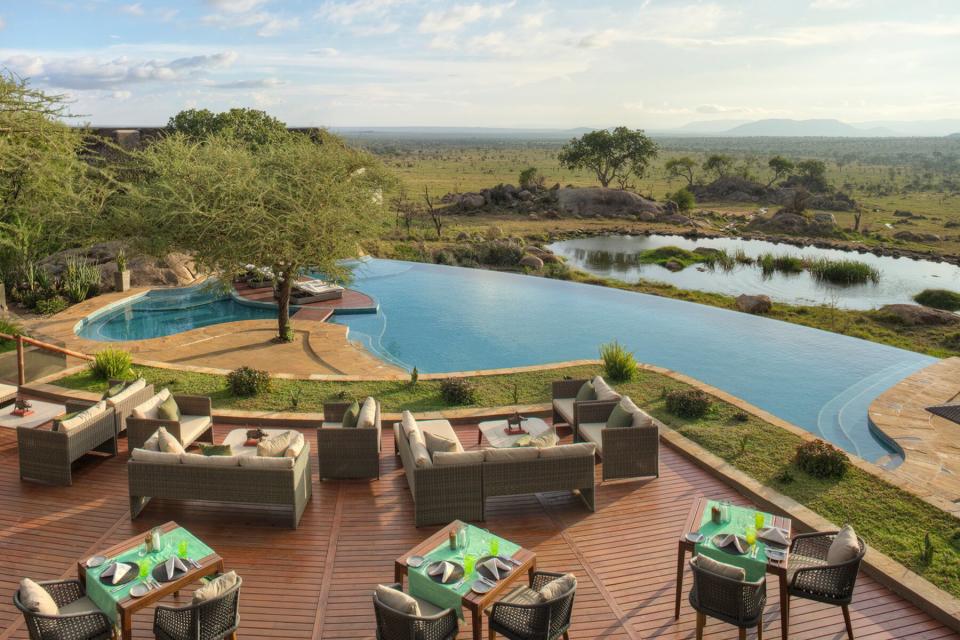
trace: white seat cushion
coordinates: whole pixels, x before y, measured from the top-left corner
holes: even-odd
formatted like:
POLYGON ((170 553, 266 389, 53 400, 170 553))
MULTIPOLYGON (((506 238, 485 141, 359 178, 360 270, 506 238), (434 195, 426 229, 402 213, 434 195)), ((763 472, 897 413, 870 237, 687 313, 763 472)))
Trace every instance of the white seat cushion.
POLYGON ((832 542, 828 550, 827 557, 827 563, 832 565, 839 564, 852 560, 859 554, 860 549, 856 534, 852 526, 848 524, 844 526, 832 542))
POLYGON ((605 423, 586 423, 578 426, 578 431, 581 438, 596 445, 597 449, 602 453, 602 432, 606 427, 605 423))
POLYGON ((296 462, 294 458, 284 456, 278 457, 248 456, 238 456, 240 466, 244 468, 248 467, 252 468, 269 469, 293 469, 296 462))
POLYGON ((222 467, 235 467, 239 466, 239 457, 234 455, 228 456, 217 455, 215 456, 209 456, 201 454, 189 453, 184 453, 180 455, 181 464, 195 466, 222 467))
POLYGON ((741 567, 718 561, 703 555, 698 555, 690 561, 694 563, 701 569, 710 573, 735 580, 741 581, 745 581, 745 569, 741 567))
POLYGON ((364 401, 359 412, 356 425, 357 428, 371 428, 375 426, 376 410, 376 401, 371 397, 367 397, 364 401))
POLYGON ((180 465, 180 454, 172 453, 167 453, 159 451, 150 451, 143 449, 135 448, 131 455, 134 461, 158 464, 163 464, 180 465))
POLYGON ((533 447, 512 447, 508 448, 490 448, 485 450, 485 462, 491 463, 523 461, 534 460, 538 458, 540 450, 533 447))
POLYGON ((419 617, 422 615, 419 601, 411 596, 401 591, 385 585, 377 585, 375 593, 376 597, 379 602, 393 610, 405 614, 419 617))
POLYGON ((471 451, 447 453, 448 452, 436 452, 433 456, 433 464, 436 466, 453 466, 484 463, 485 457, 485 452, 482 450, 478 451, 471 451))
POLYGON ((456 442, 456 451, 464 451, 455 431, 448 420, 439 419, 437 420, 430 420, 418 421, 418 427, 424 433, 430 433, 456 442))
POLYGON ((594 455, 596 450, 596 445, 591 442, 581 442, 579 443, 561 445, 553 447, 538 449, 541 458, 558 458, 594 455))
POLYGON ((574 405, 575 399, 570 398, 553 399, 553 407, 556 411, 568 424, 572 424, 574 419, 574 405))
MULTIPOLYGON (((131 414, 133 418, 155 420, 159 419, 159 415, 158 411, 159 405, 166 401, 171 395, 169 389, 165 388, 144 402, 138 405, 133 409, 131 414)), ((114 399, 120 396, 118 394, 114 399)))
POLYGON ((108 409, 106 401, 102 400, 80 412, 70 419, 59 421, 60 431, 68 431, 86 425, 87 423, 105 413, 108 409))
POLYGON ((202 415, 204 416, 181 415, 180 421, 181 437, 184 444, 187 445, 197 440, 199 436, 209 428, 212 424, 212 420, 211 416, 202 415))
POLYGON ((18 386, 5 384, 0 383, 0 397, 9 396, 9 395, 18 393, 18 386))
POLYGON ((593 380, 594 387, 597 395, 597 400, 604 401, 619 400, 621 396, 609 386, 601 376, 596 376, 593 380))
POLYGON ((60 615, 67 615, 83 613, 92 613, 101 612, 97 605, 87 596, 83 596, 77 600, 62 607, 58 610, 60 615))
POLYGON ((112 397, 106 399, 108 406, 113 406, 129 398, 146 387, 146 381, 141 378, 132 383, 119 393, 112 397))

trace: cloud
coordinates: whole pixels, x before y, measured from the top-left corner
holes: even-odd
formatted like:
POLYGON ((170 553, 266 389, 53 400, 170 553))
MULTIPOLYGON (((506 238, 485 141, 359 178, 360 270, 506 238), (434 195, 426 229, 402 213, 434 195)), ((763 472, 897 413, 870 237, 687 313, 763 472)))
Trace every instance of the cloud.
POLYGON ((339 55, 340 53, 337 49, 330 47, 326 47, 322 48, 313 49, 308 51, 309 54, 321 57, 334 57, 339 55))
POLYGON ((232 12, 228 14, 210 14, 203 17, 201 21, 205 24, 223 29, 242 28, 257 28, 256 35, 263 37, 275 36, 285 31, 298 29, 300 25, 300 17, 285 18, 269 12, 242 13, 232 12))
POLYGON ((145 12, 141 2, 137 2, 137 3, 122 5, 119 7, 119 11, 122 13, 133 16, 143 16, 145 12))
POLYGON ((359 19, 384 16, 392 8, 409 0, 352 0, 345 2, 335 2, 331 1, 325 2, 315 14, 316 18, 344 25, 350 24, 359 19))
POLYGON ((862 0, 813 0, 810 5, 812 9, 829 10, 833 10, 848 9, 856 7, 862 4, 862 0))
POLYGON ((119 90, 111 92, 111 97, 118 100, 124 100, 129 99, 132 95, 131 91, 119 90))
POLYGON ((418 29, 421 33, 440 33, 458 31, 473 22, 486 19, 494 20, 502 17, 505 12, 514 6, 514 2, 486 5, 477 3, 466 5, 455 5, 448 9, 428 12, 421 20, 418 29))
POLYGON ((6 27, 6 23, 3 17, 1 15, 0 18, 0 30, 4 29, 6 27))
POLYGON ((216 88, 223 89, 256 89, 273 88, 285 84, 285 82, 276 78, 264 78, 258 79, 244 80, 211 85, 216 88))
POLYGON ((244 13, 249 12, 269 2, 271 0, 207 0, 207 3, 216 9, 228 13, 244 13))

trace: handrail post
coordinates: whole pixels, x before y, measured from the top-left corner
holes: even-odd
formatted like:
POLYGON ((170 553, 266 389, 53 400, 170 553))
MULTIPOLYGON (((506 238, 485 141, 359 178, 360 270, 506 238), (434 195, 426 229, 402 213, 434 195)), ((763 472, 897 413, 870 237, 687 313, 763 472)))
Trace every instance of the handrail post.
POLYGON ((18 386, 22 386, 26 383, 25 360, 23 336, 18 334, 16 337, 17 363, 18 371, 18 386))

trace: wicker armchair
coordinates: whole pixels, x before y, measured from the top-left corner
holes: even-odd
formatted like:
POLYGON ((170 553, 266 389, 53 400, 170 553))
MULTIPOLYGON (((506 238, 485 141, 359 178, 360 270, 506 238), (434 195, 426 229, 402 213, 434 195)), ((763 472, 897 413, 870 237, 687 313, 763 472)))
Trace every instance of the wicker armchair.
POLYGON ((107 640, 113 636, 113 627, 108 617, 86 598, 83 584, 78 580, 38 582, 50 595, 60 609, 78 609, 75 613, 62 613, 52 616, 41 615, 28 609, 19 599, 19 589, 13 596, 15 606, 22 612, 31 640, 107 640))
MULTIPOLYGON (((852 640, 854 636, 849 613, 849 609, 861 562, 866 552, 866 546, 862 538, 857 538, 860 549, 856 557, 844 563, 831 565, 827 563, 828 550, 838 532, 818 532, 795 535, 791 541, 789 561, 791 574, 788 586, 788 597, 797 597, 840 606, 842 610, 848 636, 852 640)), ((789 616, 789 602, 787 608, 789 616)))
POLYGON ((582 425, 594 425, 606 423, 617 402, 602 402, 577 403, 577 423, 574 428, 574 441, 590 441, 597 445, 597 450, 603 462, 602 480, 629 478, 648 476, 659 477, 659 428, 656 422, 651 426, 615 428, 592 428, 588 437, 581 428, 582 425))
POLYGON ((576 432, 576 425, 580 422, 579 411, 584 407, 599 404, 606 404, 615 405, 617 401, 605 400, 575 401, 575 398, 582 385, 590 381, 585 379, 578 380, 567 380, 553 381, 552 387, 553 425, 561 423, 567 424, 576 432))
MULTIPOLYGON (((455 640, 459 630, 459 622, 456 614, 453 609, 446 609, 433 615, 417 617, 394 610, 380 601, 374 592, 373 600, 376 622, 376 640, 455 640)), ((383 585, 402 591, 402 584, 383 585)))
MULTIPOLYGON (((108 405, 114 408, 118 434, 121 433, 127 429, 127 420, 135 407, 150 399, 154 394, 154 386, 151 384, 147 384, 144 388, 136 392, 129 397, 119 401, 107 399, 108 405)), ((112 387, 125 382, 120 380, 110 379, 108 382, 108 387, 112 387)))
MULTIPOLYGON (((17 428, 20 474, 21 479, 68 486, 72 485, 72 463, 91 451, 117 455, 118 427, 114 410, 109 406, 105 412, 68 431, 56 431, 22 426, 17 428)), ((65 408, 68 413, 87 409, 91 404, 68 401, 65 408)))
POLYGON ((181 420, 170 420, 128 417, 126 422, 128 435, 128 447, 131 452, 135 448, 142 448, 144 443, 162 426, 186 448, 196 441, 213 442, 212 404, 210 397, 174 394, 173 396, 181 413, 181 420))
POLYGON ((220 640, 224 638, 235 638, 235 633, 239 625, 239 602, 242 579, 238 578, 237 583, 218 598, 200 603, 182 607, 156 606, 154 618, 154 636, 159 640, 220 640))
POLYGON ((738 627, 740 640, 746 638, 746 628, 757 627, 758 639, 762 640, 763 610, 766 603, 766 582, 765 578, 755 582, 747 582, 725 577, 703 569, 698 566, 694 559, 689 562, 693 572, 693 585, 689 595, 690 604, 697 612, 696 639, 702 640, 706 616, 709 616, 738 627))
POLYGON ((320 479, 380 478, 381 419, 380 402, 376 407, 375 428, 344 429, 338 426, 342 421, 344 413, 350 407, 350 403, 324 403, 324 423, 316 433, 318 443, 319 473, 320 479))
MULTIPOLYGON (((562 637, 567 640, 570 625, 576 589, 575 586, 566 593, 546 602, 533 604, 501 601, 495 603, 489 613, 489 627, 491 640, 498 634, 512 640, 552 640, 562 637)), ((530 578, 530 589, 538 591, 551 581, 565 574, 537 571, 530 578)))

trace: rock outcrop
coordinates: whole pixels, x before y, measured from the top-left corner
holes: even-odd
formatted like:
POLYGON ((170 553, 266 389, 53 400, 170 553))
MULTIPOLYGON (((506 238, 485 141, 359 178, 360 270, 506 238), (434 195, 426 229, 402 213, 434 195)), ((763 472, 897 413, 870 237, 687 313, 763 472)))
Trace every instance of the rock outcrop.
POLYGON ((569 214, 604 216, 614 217, 619 216, 636 216, 644 212, 648 212, 657 215, 663 212, 662 205, 629 191, 597 187, 586 188, 562 188, 557 191, 558 204, 560 209, 569 214))
POLYGON ((880 312, 891 316, 906 325, 913 326, 943 326, 960 324, 960 315, 946 311, 918 305, 906 304, 893 304, 881 307, 880 312))
MULTIPOLYGON (((135 287, 150 286, 182 286, 190 284, 197 279, 199 272, 191 256, 184 254, 171 254, 159 259, 144 255, 133 255, 127 254, 127 268, 131 275, 131 285, 135 287)), ((50 271, 51 275, 61 278, 69 258, 80 257, 99 267, 101 275, 101 291, 113 290, 114 284, 113 274, 117 272, 116 258, 124 244, 114 241, 96 244, 88 248, 80 249, 69 249, 52 254, 41 261, 40 265, 50 271)))
POLYGON ((736 298, 735 303, 738 310, 752 314, 767 314, 772 308, 772 301, 767 295, 751 295, 743 294, 736 298))

